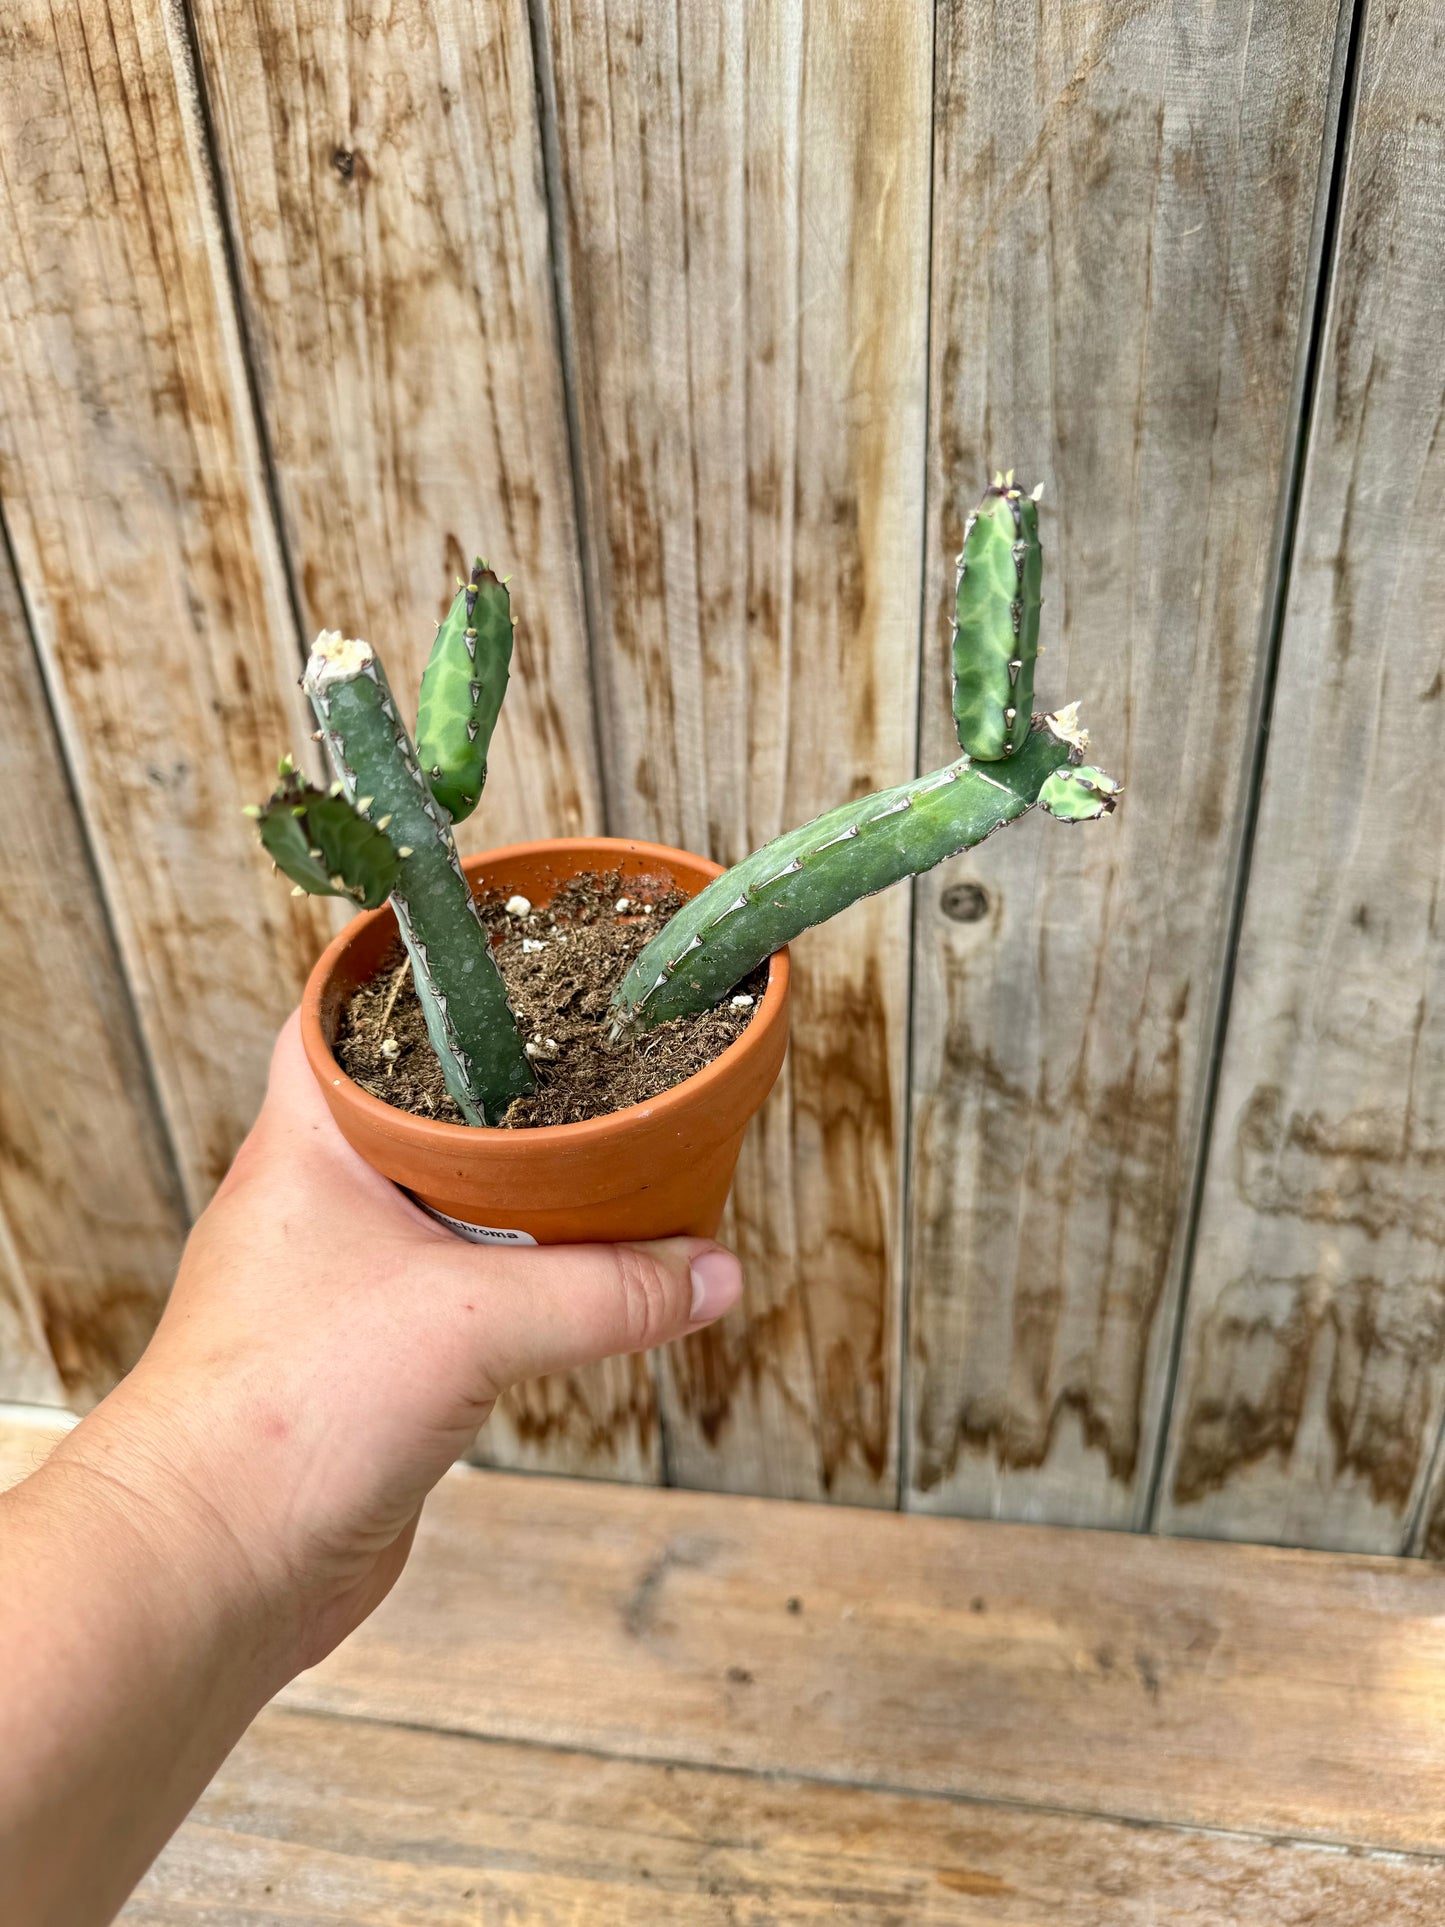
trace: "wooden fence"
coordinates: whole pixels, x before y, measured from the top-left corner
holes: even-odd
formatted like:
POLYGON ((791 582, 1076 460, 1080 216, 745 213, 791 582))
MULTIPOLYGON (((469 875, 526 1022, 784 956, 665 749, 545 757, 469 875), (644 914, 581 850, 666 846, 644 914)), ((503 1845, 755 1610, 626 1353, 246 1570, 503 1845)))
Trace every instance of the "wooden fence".
POLYGON ((672 1352, 526 1388, 491 1425, 485 1453, 510 1465, 871 1504, 1386 1550, 1445 1550, 1445 949, 1437 938, 1445 817, 1439 750, 1445 670, 1445 0, 1221 0, 1205 10, 1160 0, 771 0, 681 8, 664 0, 86 0, 13 0, 0 21, 0 887, 0 1396, 89 1402, 135 1357, 161 1305, 181 1240, 254 1114, 269 1044, 325 931, 258 863, 241 811, 306 728, 294 682, 305 639, 325 622, 374 637, 412 679, 444 584, 477 541, 518 576, 519 665, 471 846, 604 827, 735 857, 787 824, 947 755, 946 617, 963 512, 996 465, 1045 481, 1047 694, 1078 696, 1130 794, 1111 824, 1073 836, 1030 825, 800 941, 790 1064, 744 1155, 730 1227, 749 1271, 746 1305, 719 1330, 672 1352))

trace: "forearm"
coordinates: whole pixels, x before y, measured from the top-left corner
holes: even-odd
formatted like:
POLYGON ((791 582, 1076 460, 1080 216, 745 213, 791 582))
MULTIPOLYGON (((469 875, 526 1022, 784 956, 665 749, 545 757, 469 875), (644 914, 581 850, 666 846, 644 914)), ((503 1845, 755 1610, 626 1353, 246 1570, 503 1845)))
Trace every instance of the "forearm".
POLYGON ((471 1441, 507 1385, 680 1337, 728 1311, 742 1288, 736 1260, 706 1240, 674 1239, 652 1245, 485 1251, 450 1236, 341 1142, 304 1059, 294 1019, 279 1039, 265 1111, 192 1233, 166 1311, 145 1355, 113 1394, 65 1439, 42 1470, 0 1502, 0 1922, 28 1927, 92 1927, 111 1918, 256 1712, 290 1676, 324 1656, 375 1608, 401 1572, 425 1495, 471 1441))
POLYGON ((36 1927, 87 1927, 110 1919, 261 1706, 293 1671, 289 1639, 272 1604, 253 1582, 223 1523, 187 1504, 139 1437, 128 1450, 124 1406, 108 1403, 60 1446, 49 1464, 0 1500, 0 1655, 0 1917, 36 1927))

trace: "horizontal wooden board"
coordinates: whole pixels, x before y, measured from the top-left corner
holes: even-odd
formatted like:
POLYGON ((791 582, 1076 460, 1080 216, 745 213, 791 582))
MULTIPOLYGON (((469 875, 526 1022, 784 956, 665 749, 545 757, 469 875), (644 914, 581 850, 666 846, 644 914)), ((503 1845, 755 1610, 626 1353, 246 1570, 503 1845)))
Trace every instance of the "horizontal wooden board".
MULTIPOLYGON (((428 1507, 411 1564, 382 1612, 257 1721, 125 1914, 131 1922, 247 1927, 283 1921, 591 1926, 850 1919, 880 1927, 915 1921, 1005 1927, 1221 1927, 1244 1920, 1270 1927, 1428 1927, 1445 1907, 1441 1577, 1419 1564, 858 1513, 461 1471, 447 1477, 428 1507)), ((32 1468, 59 1429, 46 1413, 0 1410, 0 1490, 32 1468)))
POLYGON ((1382 1551, 1404 1550, 1422 1501, 1445 1406, 1445 954, 1441 942, 1445 796, 1439 777, 1445 662, 1445 339, 1440 278, 1445 234, 1445 3, 1366 9, 1334 274, 1314 406, 1264 783, 1220 1083, 1159 1522, 1163 1529, 1382 1551))
POLYGON ((281 1922, 297 1927, 643 1927, 757 1927, 845 1920, 859 1927, 1190 1927, 1307 1927, 1433 1927, 1445 1906, 1445 1864, 1394 1855, 1350 1855, 1282 1840, 1268 1841, 665 1766, 271 1710, 261 1716, 122 1915, 131 1927, 252 1927, 281 1922))
POLYGON ((149 1336, 173 1277, 185 1231, 184 1209, 121 973, 7 554, 0 548, 0 894, 0 986, 0 1397, 93 1403, 130 1367, 149 1336))
POLYGON ((1423 1850, 1445 1849, 1445 1577, 1424 1564, 974 1522, 463 1472, 445 1479, 427 1506, 407 1578, 367 1626, 284 1695, 291 1706, 612 1754, 1114 1814, 1423 1850))
POLYGON ((954 754, 945 655, 963 519, 997 468, 1043 484, 1045 583, 1038 707, 1080 698, 1098 760, 1128 785, 1109 822, 1071 830, 1037 818, 923 880, 917 898, 912 1074, 910 1506, 1083 1524, 1142 1524, 1156 1455, 1227 923, 1279 508, 1290 470, 1301 355, 1313 294, 1312 240, 1333 86, 1336 0, 1181 9, 1165 0, 1105 0, 1032 9, 959 0, 937 9, 924 766, 954 754))
MULTIPOLYGON (((241 806, 267 793, 278 756, 302 729, 298 652, 239 342, 181 9, 85 1, 62 8, 20 0, 0 22, 0 494, 56 717, 189 1204, 198 1209, 223 1173, 259 1102, 271 1043, 329 926, 325 914, 293 901, 262 860, 241 806)), ((117 1347, 132 1342, 119 1313, 117 1347)))
MULTIPOLYGON (((911 0, 823 9, 770 0, 745 12, 659 0, 542 0, 559 185, 559 282, 575 381, 584 523, 611 827, 732 860, 822 809, 913 773, 926 355, 931 32, 911 0)), ((749 1273, 745 1302, 725 1324, 663 1362, 660 1377, 669 1471, 689 1483, 887 1504, 896 1492, 902 1157, 909 983, 907 894, 898 890, 859 907, 796 946, 792 1061, 740 1168, 733 1225, 749 1273)))

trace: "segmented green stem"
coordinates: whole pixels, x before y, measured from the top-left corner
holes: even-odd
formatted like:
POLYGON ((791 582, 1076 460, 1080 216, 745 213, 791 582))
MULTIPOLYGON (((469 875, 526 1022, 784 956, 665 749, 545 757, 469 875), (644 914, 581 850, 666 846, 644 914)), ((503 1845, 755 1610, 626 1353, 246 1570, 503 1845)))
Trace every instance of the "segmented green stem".
POLYGON ((1033 807, 1046 780, 1079 753, 1074 718, 1041 718, 1009 761, 982 768, 966 755, 939 771, 835 809, 773 841, 718 878, 674 916, 633 962, 612 1001, 618 1014, 615 1032, 710 1008, 775 950, 858 900, 980 842, 1033 807))
POLYGON ((953 645, 953 709, 959 745, 975 760, 997 760, 1009 757, 1028 732, 1033 701, 1041 600, 1042 552, 1038 528, 1037 490, 1030 496, 1014 485, 1012 473, 998 477, 967 521, 958 567, 953 645))
POLYGON ((534 1080, 499 971, 456 852, 447 815, 432 796, 377 657, 366 643, 323 631, 308 662, 302 681, 345 794, 393 842, 399 861, 392 899, 401 933, 412 959, 414 981, 447 1088, 470 1124, 497 1119, 513 1097, 533 1089, 534 1080))
POLYGON ((317 789, 297 772, 288 756, 279 765, 280 783, 265 806, 249 806, 245 813, 256 820, 261 843, 281 871, 293 880, 295 894, 342 895, 371 910, 385 901, 395 883, 400 865, 392 842, 343 795, 339 783, 332 793, 317 789))
POLYGON ((420 686, 416 751, 434 797, 457 823, 474 811, 485 784, 489 747, 508 682, 513 636, 508 589, 481 559, 475 561, 469 582, 461 586, 439 629, 420 686))
POLYGON ((1042 788, 1039 798, 1040 805, 1047 813, 1062 821, 1080 822, 1097 820, 1115 809, 1122 785, 1103 771, 1091 766, 1061 769, 1051 775, 1042 788))

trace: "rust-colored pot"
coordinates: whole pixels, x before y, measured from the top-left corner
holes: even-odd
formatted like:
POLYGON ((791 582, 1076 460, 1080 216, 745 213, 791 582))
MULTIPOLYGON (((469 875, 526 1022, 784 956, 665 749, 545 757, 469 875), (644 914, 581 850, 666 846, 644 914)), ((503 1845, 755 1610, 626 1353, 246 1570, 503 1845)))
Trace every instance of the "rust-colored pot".
MULTIPOLYGON (((772 957, 764 995, 746 1032, 703 1070, 653 1099, 583 1123, 514 1131, 479 1128, 419 1118, 379 1101, 347 1077, 331 1051, 340 1010, 357 987, 373 977, 398 931, 390 905, 356 917, 327 948, 311 973, 302 1002, 302 1035, 310 1064, 344 1137, 366 1161, 477 1242, 524 1243, 637 1240, 679 1234, 716 1235, 747 1124, 766 1098, 780 1070, 787 1044, 789 965, 786 949, 772 957)), ((469 881, 525 895, 539 908, 549 902, 558 884, 586 871, 618 869, 626 876, 667 873, 691 896, 722 872, 717 863, 664 846, 613 838, 553 839, 503 848, 464 861, 469 881)))

